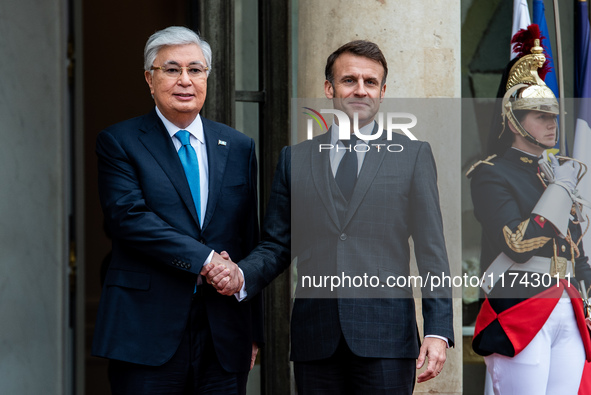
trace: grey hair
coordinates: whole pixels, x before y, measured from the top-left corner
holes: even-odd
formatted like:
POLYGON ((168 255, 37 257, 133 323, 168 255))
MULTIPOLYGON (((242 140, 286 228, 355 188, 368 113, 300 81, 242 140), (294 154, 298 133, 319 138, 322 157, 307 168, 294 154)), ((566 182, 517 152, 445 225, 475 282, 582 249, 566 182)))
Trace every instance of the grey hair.
POLYGON ((151 69, 160 49, 165 46, 195 44, 199 46, 205 58, 207 68, 208 66, 207 75, 209 76, 211 70, 212 54, 211 47, 207 42, 200 38, 200 36, 192 30, 181 26, 172 26, 159 31, 158 31, 151 35, 146 44, 144 50, 144 67, 145 71, 151 71, 151 69))

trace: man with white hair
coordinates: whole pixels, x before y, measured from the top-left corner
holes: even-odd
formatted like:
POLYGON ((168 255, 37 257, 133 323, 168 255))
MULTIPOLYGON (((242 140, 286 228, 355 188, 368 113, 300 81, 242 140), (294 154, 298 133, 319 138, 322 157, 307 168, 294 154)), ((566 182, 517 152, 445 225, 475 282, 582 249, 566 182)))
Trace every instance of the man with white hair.
MULTIPOLYGON (((199 114, 205 100, 212 55, 210 46, 191 30, 183 27, 170 27, 152 34, 144 48, 145 76, 156 107, 148 114, 116 124, 102 131, 97 139, 100 200, 109 230, 113 237, 113 250, 102 293, 93 342, 92 355, 109 358, 109 377, 113 394, 245 394, 248 371, 252 367, 262 335, 262 306, 260 298, 246 303, 220 295, 199 276, 202 267, 209 262, 225 262, 217 252, 224 250, 238 259, 245 257, 255 246, 258 238, 257 211, 257 169, 254 141, 232 128, 203 118, 199 114)), ((228 268, 228 273, 237 269, 235 265, 228 268)))

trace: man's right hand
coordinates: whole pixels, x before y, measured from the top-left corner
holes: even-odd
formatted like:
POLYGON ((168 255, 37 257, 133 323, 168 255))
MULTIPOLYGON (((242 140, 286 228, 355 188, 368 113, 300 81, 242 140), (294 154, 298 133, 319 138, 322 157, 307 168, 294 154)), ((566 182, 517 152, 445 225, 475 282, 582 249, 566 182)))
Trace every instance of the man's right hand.
POLYGON ((240 291, 244 282, 243 276, 238 267, 230 258, 227 252, 224 251, 219 254, 215 252, 210 263, 204 266, 201 272, 206 278, 208 283, 213 285, 220 294, 230 296, 240 291))

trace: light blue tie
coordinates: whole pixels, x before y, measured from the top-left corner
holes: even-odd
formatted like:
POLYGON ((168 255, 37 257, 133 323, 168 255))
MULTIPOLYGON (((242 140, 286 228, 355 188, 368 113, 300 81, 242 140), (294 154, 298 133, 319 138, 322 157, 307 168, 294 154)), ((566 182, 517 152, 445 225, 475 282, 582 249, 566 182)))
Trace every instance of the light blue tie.
POLYGON ((190 133, 185 130, 180 130, 175 135, 182 145, 178 152, 179 157, 183 166, 184 170, 191 192, 199 220, 201 224, 201 210, 200 187, 199 164, 195 150, 190 143, 190 133))

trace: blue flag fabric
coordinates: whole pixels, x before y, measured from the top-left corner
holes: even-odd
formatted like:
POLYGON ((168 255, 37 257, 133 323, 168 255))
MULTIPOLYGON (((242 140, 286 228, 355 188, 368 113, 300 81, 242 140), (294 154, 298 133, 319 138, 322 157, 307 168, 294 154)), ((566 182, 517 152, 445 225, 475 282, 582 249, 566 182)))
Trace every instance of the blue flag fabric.
MULTIPOLYGON (((576 6, 575 43, 575 97, 580 98, 576 124, 575 137, 580 134, 591 135, 591 31, 589 17, 588 2, 578 1, 576 6)), ((586 139, 590 142, 586 147, 587 155, 591 156, 591 139, 588 135, 586 139)), ((590 156, 587 165, 591 165, 591 158, 590 156)))
MULTIPOLYGON (((550 70, 546 75, 544 80, 546 84, 558 99, 559 95, 558 85, 554 63, 548 27, 545 16, 545 8, 543 0, 533 0, 533 22, 539 26, 541 34, 545 38, 542 43, 545 50, 546 57, 549 61, 550 70)), ((560 143, 558 138, 553 150, 548 150, 554 154, 559 153, 560 143)), ((566 150, 568 155, 568 147, 565 143, 566 150)))
POLYGON ((553 57, 548 27, 545 16, 545 8, 543 0, 533 0, 533 22, 539 26, 541 34, 545 37, 543 44, 547 57, 550 62, 551 71, 546 74, 545 82, 557 98, 559 97, 558 86, 556 74, 554 66, 553 57))
POLYGON ((575 97, 580 98, 587 98, 591 97, 591 60, 590 26, 588 8, 588 2, 578 1, 576 6, 575 25, 575 97))
MULTIPOLYGON (((588 9, 588 2, 577 1, 575 12, 575 96, 579 98, 578 109, 573 150, 573 156, 591 167, 591 56, 590 27, 588 9)), ((577 187, 583 198, 587 200, 591 199, 591 177, 589 173, 581 180, 577 187)), ((581 388, 587 388, 591 389, 591 364, 586 364, 585 371, 581 385, 581 388)), ((586 232, 583 238, 583 243, 588 250, 591 243, 591 232, 586 232)), ((586 207, 586 213, 589 214, 589 209, 586 207)), ((582 224, 584 228, 588 224, 582 224)))

